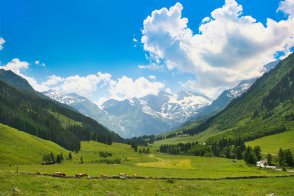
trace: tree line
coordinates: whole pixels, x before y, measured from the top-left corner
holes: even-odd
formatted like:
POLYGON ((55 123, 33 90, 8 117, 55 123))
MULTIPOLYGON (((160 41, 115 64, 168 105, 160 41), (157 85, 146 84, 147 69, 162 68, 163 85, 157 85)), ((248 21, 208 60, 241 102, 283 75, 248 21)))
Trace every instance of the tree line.
POLYGON ((197 142, 188 143, 170 144, 161 145, 159 148, 159 152, 173 154, 185 154, 197 156, 214 157, 222 157, 234 159, 244 159, 246 163, 251 164, 256 164, 257 161, 261 160, 261 149, 258 145, 253 148, 249 147, 251 146, 246 147, 244 141, 240 138, 235 140, 223 138, 218 141, 210 144, 200 144, 197 142))
POLYGON ((86 141, 93 140, 108 144, 110 144, 114 141, 122 142, 123 140, 120 136, 104 127, 94 120, 75 111, 68 106, 56 102, 37 92, 30 90, 20 89, 14 86, 12 86, 0 80, 0 122, 38 137, 52 141, 71 151, 80 151, 80 141, 84 140, 86 141), (74 121, 82 123, 79 125, 70 125, 67 127, 63 127, 62 124, 58 118, 51 113, 56 113, 61 114, 74 121))
MULTIPOLYGON (((58 164, 63 162, 64 160, 64 158, 63 153, 62 153, 55 155, 55 154, 51 152, 52 153, 46 154, 44 154, 42 158, 42 164, 58 164)), ((71 161, 72 157, 71 151, 68 156, 69 161, 70 159, 71 161)))

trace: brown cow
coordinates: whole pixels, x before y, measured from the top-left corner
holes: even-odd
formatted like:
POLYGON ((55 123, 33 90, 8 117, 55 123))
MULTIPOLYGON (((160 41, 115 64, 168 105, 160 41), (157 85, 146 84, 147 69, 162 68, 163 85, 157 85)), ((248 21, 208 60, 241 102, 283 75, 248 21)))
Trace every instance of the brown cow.
POLYGON ((77 173, 76 176, 78 178, 87 177, 89 176, 85 173, 77 173))
POLYGON ((125 173, 120 173, 119 176, 120 179, 124 179, 127 178, 127 174, 125 173))
POLYGON ((65 173, 61 172, 56 172, 52 175, 55 177, 65 177, 67 175, 65 173))

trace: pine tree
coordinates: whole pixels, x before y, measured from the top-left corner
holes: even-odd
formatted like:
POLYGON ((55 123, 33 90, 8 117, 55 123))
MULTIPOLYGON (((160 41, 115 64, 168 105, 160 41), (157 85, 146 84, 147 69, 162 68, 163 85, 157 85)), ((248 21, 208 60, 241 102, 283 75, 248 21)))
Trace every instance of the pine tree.
POLYGON ((72 154, 73 153, 69 152, 68 159, 71 160, 72 160, 72 154))
POLYGON ((244 158, 245 162, 247 162, 250 152, 252 149, 249 145, 246 149, 244 156, 244 158))
POLYGON ((261 150, 260 146, 255 146, 254 149, 255 155, 256 153, 257 160, 261 160, 262 156, 261 154, 261 150))
POLYGON ((60 155, 57 155, 56 159, 56 163, 61 163, 61 160, 60 155))
POLYGON ((54 154, 51 152, 50 154, 51 162, 56 162, 56 160, 54 154))
POLYGON ((293 160, 293 156, 290 150, 291 149, 288 149, 284 151, 284 159, 286 164, 290 167, 292 167, 294 165, 293 160))
POLYGON ((249 153, 249 155, 248 155, 246 163, 249 164, 255 165, 257 161, 258 160, 256 155, 254 151, 252 150, 250 150, 249 153))
POLYGON ((61 152, 60 157, 61 162, 64 160, 63 153, 62 154, 61 152))
POLYGON ((285 160, 284 162, 285 159, 284 158, 284 153, 282 148, 280 148, 278 154, 278 162, 280 167, 283 167, 284 165, 285 160))
POLYGON ((271 154, 267 154, 267 163, 270 167, 272 164, 272 155, 271 154))
POLYGON ((235 149, 235 158, 240 160, 241 158, 242 160, 242 155, 243 151, 242 153, 242 147, 241 146, 237 146, 235 149))

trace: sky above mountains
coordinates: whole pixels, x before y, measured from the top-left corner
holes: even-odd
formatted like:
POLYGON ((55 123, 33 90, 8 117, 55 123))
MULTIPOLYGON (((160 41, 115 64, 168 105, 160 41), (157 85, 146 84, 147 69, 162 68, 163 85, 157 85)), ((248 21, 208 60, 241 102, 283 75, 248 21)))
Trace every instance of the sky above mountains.
POLYGON ((35 89, 41 91, 51 88, 67 92, 73 92, 85 96, 98 103, 109 98, 121 99, 144 96, 148 94, 157 94, 160 90, 175 92, 185 89, 202 93, 214 99, 223 90, 234 86, 241 80, 259 76, 264 72, 263 65, 276 59, 283 58, 293 51, 294 41, 294 0, 238 0, 205 0, 198 1, 184 0, 180 1, 166 0, 85 1, 77 0, 65 1, 11 0, 1 0, 0 13, 0 52, 1 68, 9 69, 26 78, 35 89))

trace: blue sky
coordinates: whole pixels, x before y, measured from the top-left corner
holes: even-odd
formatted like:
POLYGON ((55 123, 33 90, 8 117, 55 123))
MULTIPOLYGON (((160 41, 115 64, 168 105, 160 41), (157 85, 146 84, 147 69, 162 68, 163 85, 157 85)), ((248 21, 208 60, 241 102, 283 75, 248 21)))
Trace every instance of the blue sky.
MULTIPOLYGON (((184 70, 177 66, 179 62, 173 62, 173 68, 168 65, 169 56, 163 56, 153 48, 146 49, 145 45, 160 44, 151 42, 140 43, 143 35, 142 30, 148 28, 143 25, 143 21, 155 10, 165 8, 169 9, 179 2, 183 8, 181 12, 181 18, 188 18, 187 28, 197 34, 203 18, 210 16, 211 12, 225 4, 225 0, 203 0, 199 1, 185 0, 178 1, 170 0, 153 0, 97 1, 67 0, 63 1, 53 0, 48 1, 30 0, 1 0, 0 11, 0 35, 5 41, 3 48, 0 52, 1 66, 7 65, 13 58, 17 58, 28 63, 28 68, 22 70, 22 74, 35 79, 39 83, 44 82, 48 76, 55 75, 63 78, 78 75, 82 77, 100 72, 111 74, 111 79, 115 81, 124 76, 135 80, 142 76, 150 81, 164 83, 164 89, 168 88, 175 92, 184 88, 182 84, 188 81, 197 83, 197 79, 202 77, 196 68, 184 70), (159 70, 140 69, 138 65, 148 65, 150 61, 163 67, 159 70), (149 77, 149 75, 156 76, 156 79, 149 77), (156 62, 159 58, 161 63, 156 62), (151 58, 150 53, 154 54, 151 58)), ((287 13, 277 12, 280 4, 279 0, 253 0, 238 0, 238 4, 243 6, 243 15, 250 15, 265 26, 268 17, 278 22, 282 20, 290 20, 287 13)), ((110 93, 106 84, 103 88, 99 88, 87 95, 92 99, 96 100, 110 93)), ((215 96, 222 89, 234 84, 239 81, 233 80, 221 86, 216 86, 217 91, 211 94, 215 96)), ((288 41, 283 41, 273 47, 280 47, 288 41)), ((174 54, 178 54, 177 49, 171 48, 174 54)), ((269 58, 264 57, 260 62, 266 62, 269 58)), ((193 90, 197 91, 200 86, 196 85, 193 90)), ((180 45, 187 42, 180 40, 180 45)), ((180 38, 174 36, 175 40, 180 38)), ((149 39, 152 34, 148 34, 149 39)))

